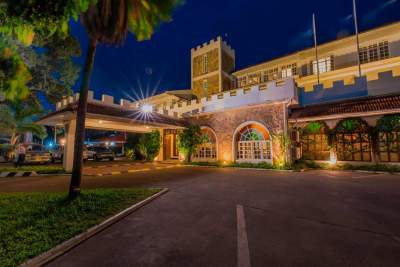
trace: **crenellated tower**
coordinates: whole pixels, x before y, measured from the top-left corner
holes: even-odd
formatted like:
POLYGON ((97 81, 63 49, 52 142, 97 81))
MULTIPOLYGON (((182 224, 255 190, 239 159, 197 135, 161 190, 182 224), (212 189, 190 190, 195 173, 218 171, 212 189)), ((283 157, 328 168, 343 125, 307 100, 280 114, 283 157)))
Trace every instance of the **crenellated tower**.
POLYGON ((235 70, 235 52, 220 36, 217 39, 191 49, 191 85, 192 93, 199 98, 205 97, 214 94, 223 92, 231 89, 232 81, 231 73, 235 70))

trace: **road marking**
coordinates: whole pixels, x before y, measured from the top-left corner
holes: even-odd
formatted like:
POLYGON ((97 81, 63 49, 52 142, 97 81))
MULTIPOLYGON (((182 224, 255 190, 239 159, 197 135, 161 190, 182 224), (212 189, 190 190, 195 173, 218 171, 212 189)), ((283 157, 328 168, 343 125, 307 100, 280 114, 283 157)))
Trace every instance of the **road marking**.
POLYGON ((122 173, 119 171, 113 171, 112 170, 111 175, 118 175, 122 173))
POLYGON ((238 267, 249 267, 251 266, 250 261, 250 257, 248 243, 248 242, 245 219, 243 206, 241 205, 237 205, 236 207, 237 219, 237 238, 238 258, 237 256, 238 267))

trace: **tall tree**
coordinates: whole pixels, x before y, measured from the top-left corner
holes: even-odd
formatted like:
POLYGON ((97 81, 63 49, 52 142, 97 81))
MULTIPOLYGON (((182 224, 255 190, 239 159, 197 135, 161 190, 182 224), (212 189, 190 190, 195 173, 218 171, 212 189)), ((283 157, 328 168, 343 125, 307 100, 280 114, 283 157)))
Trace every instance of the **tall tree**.
POLYGON ((119 1, 105 0, 98 0, 96 4, 90 5, 88 11, 82 15, 82 22, 89 36, 89 41, 86 59, 83 74, 83 79, 80 91, 80 96, 78 105, 73 167, 69 192, 71 198, 75 197, 79 194, 81 181, 82 169, 82 158, 88 91, 91 74, 93 66, 96 49, 98 43, 109 44, 120 44, 124 42, 128 31, 132 32, 136 37, 138 41, 150 39, 156 27, 163 22, 168 22, 171 18, 171 14, 174 8, 179 4, 180 0, 123 0, 119 1))

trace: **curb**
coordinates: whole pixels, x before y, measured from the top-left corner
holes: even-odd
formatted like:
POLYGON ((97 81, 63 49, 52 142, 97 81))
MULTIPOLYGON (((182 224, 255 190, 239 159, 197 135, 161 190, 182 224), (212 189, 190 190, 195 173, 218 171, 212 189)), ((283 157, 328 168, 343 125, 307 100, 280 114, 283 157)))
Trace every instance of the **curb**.
POLYGON ((178 166, 168 166, 164 167, 164 166, 162 167, 149 168, 137 169, 133 169, 121 171, 114 171, 102 173, 92 174, 84 174, 84 176, 97 176, 101 177, 104 176, 108 176, 117 175, 134 173, 139 172, 144 172, 154 170, 159 170, 171 168, 176 167, 178 166))
POLYGON ((17 172, 13 171, 14 172, 0 172, 0 178, 9 177, 23 177, 34 176, 38 176, 38 174, 34 171, 21 171, 17 172))
POLYGON ((275 169, 271 169, 257 168, 239 167, 235 167, 225 166, 227 167, 221 166, 223 167, 215 166, 210 166, 192 165, 184 165, 182 166, 193 167, 211 168, 229 169, 236 169, 249 170, 266 171, 284 172, 298 172, 297 170, 293 170, 275 169))
POLYGON ((99 224, 92 227, 88 229, 80 234, 65 241, 51 249, 25 262, 20 265, 22 267, 37 267, 42 266, 64 254, 78 245, 88 239, 124 218, 152 201, 158 197, 164 194, 170 189, 164 188, 159 192, 139 202, 109 218, 99 224))

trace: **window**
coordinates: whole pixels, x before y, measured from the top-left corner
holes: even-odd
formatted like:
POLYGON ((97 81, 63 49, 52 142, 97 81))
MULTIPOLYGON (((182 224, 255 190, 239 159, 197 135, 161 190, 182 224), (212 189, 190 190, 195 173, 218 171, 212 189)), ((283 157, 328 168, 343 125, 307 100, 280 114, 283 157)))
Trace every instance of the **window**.
POLYGON ((336 128, 336 145, 337 157, 339 161, 371 161, 371 147, 370 136, 368 132, 368 125, 364 122, 360 120, 354 119, 346 119, 341 121, 336 128))
POLYGON ((328 135, 326 134, 304 134, 306 135, 302 135, 301 141, 302 149, 302 155, 303 159, 310 160, 329 160, 330 154, 328 143, 328 135))
POLYGON ((319 73, 323 73, 328 72, 334 70, 333 56, 329 56, 321 59, 318 59, 318 65, 317 67, 317 62, 315 59, 312 63, 313 67, 313 73, 316 74, 317 74, 317 68, 318 66, 319 73))
POLYGON ((208 90, 208 80, 203 80, 203 88, 204 90, 208 90))
POLYGON ((211 160, 215 160, 217 156, 216 155, 216 138, 214 134, 210 129, 205 128, 203 129, 202 130, 202 137, 204 138, 205 142, 199 146, 197 148, 194 154, 194 159, 198 161, 211 160))
POLYGON ((286 66, 282 67, 281 74, 282 72, 282 78, 293 77, 291 76, 297 75, 297 64, 296 63, 286 66))
POLYGON ((260 83, 260 73, 257 73, 253 74, 249 74, 248 77, 248 83, 249 85, 256 84, 260 83))
POLYGON ((245 127, 238 133, 237 140, 237 153, 236 157, 238 161, 245 161, 249 162, 260 161, 272 161, 272 146, 269 137, 268 133, 260 127, 255 125, 250 125, 245 127))
POLYGON ((389 58, 389 43, 388 41, 384 41, 379 43, 370 45, 366 47, 362 47, 361 46, 359 56, 361 65, 362 64, 366 64, 364 63, 372 62, 389 58))
POLYGON ((383 162, 400 162, 400 132, 380 132, 379 135, 379 150, 380 160, 383 162))
POLYGON ((239 87, 243 87, 247 85, 247 77, 245 76, 241 76, 243 77, 239 77, 238 80, 238 85, 239 87))
POLYGON ((272 68, 274 69, 270 69, 266 71, 265 70, 264 82, 277 80, 278 78, 278 68, 272 68))
POLYGON ((206 53, 203 57, 203 73, 207 73, 208 71, 208 56, 206 53))

